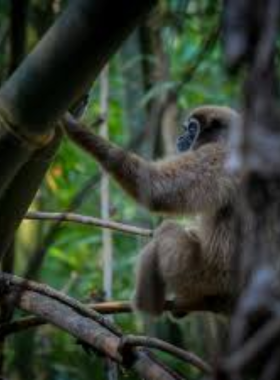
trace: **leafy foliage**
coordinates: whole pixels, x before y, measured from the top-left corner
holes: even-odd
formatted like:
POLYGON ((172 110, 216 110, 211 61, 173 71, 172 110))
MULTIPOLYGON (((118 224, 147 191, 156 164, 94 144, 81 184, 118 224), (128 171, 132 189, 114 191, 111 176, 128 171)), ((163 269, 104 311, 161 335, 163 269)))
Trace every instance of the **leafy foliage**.
MULTIPOLYGON (((151 34, 155 24, 160 33, 163 51, 170 73, 168 80, 155 81, 149 88, 143 88, 143 77, 134 82, 141 88, 140 97, 135 105, 135 114, 148 119, 148 105, 170 91, 177 91, 177 105, 182 114, 192 107, 206 103, 226 104, 236 107, 237 84, 231 82, 224 72, 221 48, 221 35, 213 41, 211 48, 203 50, 205 40, 220 23, 220 6, 209 0, 197 2, 193 0, 161 0, 158 11, 151 18, 151 34)), ((69 293, 81 300, 93 300, 102 296, 102 241, 100 229, 78 225, 62 225, 57 228, 54 240, 50 246, 40 273, 40 279, 57 288, 62 288, 69 285, 69 293)), ((62 211, 67 210, 91 178, 93 186, 80 197, 76 211, 83 214, 100 217, 100 171, 94 161, 65 139, 56 158, 32 207, 52 211, 62 211)), ((33 342, 33 354, 27 359, 37 378, 57 380, 76 379, 106 378, 103 361, 93 356, 87 356, 76 342, 65 334, 48 326, 37 330, 33 342)), ((130 96, 126 79, 127 73, 135 71, 147 60, 153 68, 159 64, 158 58, 152 54, 145 56, 137 44, 138 56, 125 55, 122 50, 110 63, 110 107, 108 117, 111 140, 123 146, 131 146, 135 135, 131 126, 134 121, 130 117, 130 110, 126 106, 125 96, 130 96)), ((113 293, 115 299, 129 299, 132 294, 134 277, 133 273, 136 257, 145 239, 115 233, 113 237, 114 255, 114 286, 113 293)), ((158 323, 152 325, 152 333, 167 337, 178 345, 189 345, 204 356, 208 354, 205 341, 210 335, 213 339, 214 332, 201 332, 197 324, 186 322, 183 331, 178 325, 164 319, 158 323), (201 339, 205 344, 198 344, 201 339)), ((150 216, 133 203, 115 184, 111 182, 111 219, 149 227, 158 224, 158 217, 150 216)), ((17 261, 16 272, 22 273, 27 260, 34 251, 46 243, 46 237, 52 227, 50 223, 36 222, 36 228, 30 228, 35 222, 24 222, 17 236, 17 261)), ((27 28, 28 50, 32 48, 42 34, 55 18, 54 3, 60 4, 62 10, 65 5, 57 1, 38 1, 34 0, 30 2, 27 28)), ((14 350, 33 334, 28 332, 20 335, 10 341, 7 372, 21 377, 19 367, 24 364, 14 350)), ((91 124, 100 114, 100 84, 96 83, 90 93, 90 103, 84 118, 85 123, 91 124)), ((140 318, 134 315, 123 315, 116 317, 116 321, 125 331, 140 333, 145 329, 140 318)), ((4 80, 9 62, 9 38, 1 39, 2 32, 6 31, 0 29, 0 76, 4 80)), ((187 369, 172 359, 171 365, 187 373, 187 379, 198 379, 198 373, 192 369, 187 369)), ((6 2, 0 2, 0 20, 3 27, 9 16, 9 9, 6 2)), ((150 127, 150 134, 145 133, 136 148, 145 151, 145 144, 149 143, 146 137, 158 133, 150 127)), ((125 372, 120 378, 132 379, 131 374, 125 372)), ((133 43, 140 44, 137 38, 133 43)))

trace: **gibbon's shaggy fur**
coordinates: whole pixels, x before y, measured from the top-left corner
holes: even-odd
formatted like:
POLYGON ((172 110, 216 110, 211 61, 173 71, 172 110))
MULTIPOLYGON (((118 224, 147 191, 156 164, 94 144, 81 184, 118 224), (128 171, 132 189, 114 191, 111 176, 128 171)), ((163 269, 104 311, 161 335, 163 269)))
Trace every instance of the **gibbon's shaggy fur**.
MULTIPOLYGON (((157 315, 162 313, 167 296, 172 296, 176 304, 187 310, 203 306, 204 300, 232 300, 239 290, 232 280, 232 259, 236 249, 235 227, 238 222, 235 211, 240 180, 225 170, 225 162, 228 151, 227 138, 230 124, 239 121, 240 115, 229 107, 211 106, 202 106, 192 111, 184 123, 185 134, 180 136, 177 144, 180 154, 157 162, 149 162, 134 154, 126 151, 92 132, 70 119, 66 122, 66 130, 71 139, 94 157, 112 176, 128 194, 151 211, 175 215, 200 215, 199 227, 188 231, 172 221, 165 221, 155 232, 154 236, 140 254, 137 270, 134 304, 138 310, 157 315)), ((222 313, 224 306, 217 304, 215 308, 222 313)))

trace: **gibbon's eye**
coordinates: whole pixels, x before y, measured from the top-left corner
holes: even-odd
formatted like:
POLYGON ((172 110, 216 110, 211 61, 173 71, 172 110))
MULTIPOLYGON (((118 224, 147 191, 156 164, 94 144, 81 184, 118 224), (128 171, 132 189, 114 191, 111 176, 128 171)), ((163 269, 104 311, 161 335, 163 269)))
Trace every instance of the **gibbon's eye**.
POLYGON ((192 118, 182 125, 183 130, 184 128, 184 133, 178 137, 176 145, 179 152, 183 152, 188 150, 193 146, 197 139, 200 133, 200 125, 199 121, 193 118, 192 118))

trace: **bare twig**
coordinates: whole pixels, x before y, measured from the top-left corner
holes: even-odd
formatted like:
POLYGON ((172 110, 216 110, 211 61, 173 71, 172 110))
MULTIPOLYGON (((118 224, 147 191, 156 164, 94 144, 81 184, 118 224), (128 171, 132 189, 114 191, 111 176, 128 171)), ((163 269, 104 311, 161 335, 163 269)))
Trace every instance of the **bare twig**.
POLYGON ((151 237, 154 232, 151 230, 125 224, 108 220, 104 220, 92 217, 71 213, 63 213, 41 212, 33 212, 29 211, 25 216, 25 219, 34 220, 48 220, 53 221, 68 222, 77 223, 110 229, 124 233, 137 235, 151 237))
POLYGON ((86 305, 102 314, 112 314, 127 313, 131 313, 133 310, 131 303, 132 302, 126 301, 105 301, 107 302, 94 303, 90 303, 86 305))
MULTIPOLYGON (((113 257, 114 253, 113 246, 113 235, 111 229, 102 229, 102 252, 103 286, 102 288, 105 299, 112 299, 113 285, 113 257)), ((110 76, 109 63, 103 69, 100 76, 100 108, 101 114, 105 116, 105 120, 100 127, 100 135, 108 140, 109 134, 108 118, 109 116, 109 108, 110 76)), ((103 169, 102 173, 100 187, 100 208, 101 218, 107 221, 110 217, 110 180, 105 171, 103 169)), ((105 378, 108 380, 118 380, 118 366, 111 360, 107 358, 105 360, 105 378)), ((109 316, 110 320, 113 321, 113 316, 109 316)))
MULTIPOLYGON (((40 245, 35 250, 32 254, 27 264, 22 277, 27 278, 36 278, 40 269, 46 254, 46 253, 55 241, 60 231, 61 223, 63 223, 59 220, 54 222, 43 239, 40 245)), ((83 202, 89 193, 93 192, 95 188, 96 188, 100 181, 100 177, 99 173, 94 175, 87 180, 85 182, 81 188, 74 196, 70 201, 68 205, 62 213, 67 213, 71 212, 80 207, 83 202)))
POLYGON ((47 321, 39 317, 29 316, 28 317, 24 317, 11 322, 1 323, 0 326, 0 337, 2 338, 7 336, 13 334, 24 331, 30 328, 38 327, 48 323, 47 321))
POLYGON ((156 349, 161 351, 166 352, 192 365, 207 374, 211 374, 212 372, 210 365, 196 355, 191 352, 184 350, 173 345, 160 339, 151 337, 141 336, 127 335, 122 339, 120 347, 120 351, 125 350, 129 347, 139 347, 139 346, 156 349))

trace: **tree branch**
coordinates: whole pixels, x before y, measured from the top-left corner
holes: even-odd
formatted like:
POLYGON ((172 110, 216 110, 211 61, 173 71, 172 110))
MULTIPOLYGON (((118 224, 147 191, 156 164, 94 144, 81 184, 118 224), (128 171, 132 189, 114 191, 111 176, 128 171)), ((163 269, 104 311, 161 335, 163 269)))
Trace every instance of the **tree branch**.
POLYGON ((139 347, 139 346, 156 349, 170 354, 175 357, 186 362, 187 363, 192 365, 206 374, 211 374, 212 372, 210 365, 196 355, 191 352, 184 350, 173 345, 160 339, 151 337, 141 336, 127 335, 122 339, 121 348, 120 347, 121 352, 126 352, 127 349, 134 347, 139 347))
POLYGON ((58 119, 89 87, 109 58, 134 28, 141 18, 145 16, 156 3, 156 0, 134 1, 133 6, 129 0, 123 0, 116 2, 100 0, 81 0, 77 2, 71 2, 66 10, 47 33, 42 40, 0 89, 0 208, 1 220, 5 225, 0 227, 0 231, 4 237, 4 242, 0 236, 0 258, 2 258, 10 239, 23 216, 41 181, 50 160, 37 172, 36 154, 43 147, 53 146, 54 128, 58 119), (21 180, 31 174, 30 182, 22 184, 21 180), (4 215, 7 211, 9 207, 8 222, 4 215), (10 216, 12 208, 17 215, 10 216), (104 20, 107 26, 104 29, 104 20))
MULTIPOLYGON (((28 316, 26 317, 20 318, 11 322, 4 323, 0 324, 0 337, 5 336, 24 331, 27 329, 41 326, 49 323, 44 319, 34 316, 28 316)), ((93 304, 87 304, 86 306, 90 309, 92 309, 99 313, 106 315, 109 314, 130 313, 133 311, 131 303, 128 301, 107 301, 109 302, 104 302, 93 304)), ((172 305, 168 304, 167 303, 167 307, 172 308, 172 305)))
POLYGON ((104 220, 92 217, 71 213, 63 213, 41 212, 30 212, 25 215, 25 219, 34 220, 46 220, 64 222, 68 222, 77 223, 110 229, 124 233, 137 235, 151 237, 154 232, 151 230, 129 225, 108 220, 104 220))
MULTIPOLYGON (((20 332, 33 327, 38 327, 48 323, 47 321, 37 317, 29 316, 13 321, 9 323, 4 323, 0 325, 0 335, 8 335, 20 332)), ((127 313, 133 313, 133 307, 131 302, 127 301, 106 301, 108 302, 92 303, 86 304, 85 306, 90 309, 94 310, 99 313, 103 315, 107 315, 127 313)), ((201 304, 196 304, 181 306, 176 305, 173 301, 169 300, 165 301, 164 310, 171 312, 176 314, 177 313, 182 316, 194 311, 201 311, 210 309, 209 302, 215 303, 216 301, 220 303, 219 299, 212 298, 205 303, 205 307, 201 304)), ((62 296, 62 302, 64 302, 64 293, 61 293, 61 297, 56 291, 55 298, 60 299, 62 296)), ((47 295, 49 294, 49 291, 45 292, 43 288, 41 288, 40 293, 47 295)), ((215 312, 215 308, 213 307, 213 312, 215 312)))
POLYGON ((13 321, 11 322, 1 323, 0 326, 0 337, 2 338, 7 336, 13 334, 24 331, 30 328, 38 327, 44 325, 48 323, 45 319, 39 318, 41 317, 27 316, 29 317, 24 317, 13 321))
POLYGON ((132 349, 129 358, 123 356, 119 349, 123 336, 116 327, 108 329, 102 316, 96 317, 97 313, 90 310, 77 301, 64 295, 58 296, 59 292, 49 287, 2 273, 0 276, 0 284, 2 295, 6 295, 10 299, 21 309, 34 314, 38 317, 45 320, 78 338, 81 342, 90 346, 92 350, 106 356, 122 365, 135 371, 142 377, 148 380, 170 380, 181 379, 181 377, 167 368, 157 360, 153 360, 151 354, 140 349, 132 349))
MULTIPOLYGON (((78 301, 59 291, 54 289, 47 285, 28 280, 6 273, 0 273, 0 290, 3 287, 4 290, 8 289, 11 285, 17 288, 17 294, 13 293, 15 298, 21 298, 21 293, 28 290, 44 295, 48 297, 56 300, 72 308, 80 313, 85 316, 95 321, 112 332, 118 336, 120 336, 120 331, 111 323, 107 320, 100 314, 82 304, 78 301)), ((14 299, 11 301, 17 303, 18 299, 14 299)))

